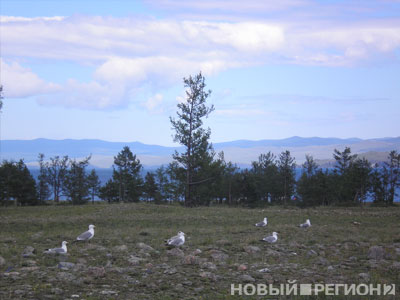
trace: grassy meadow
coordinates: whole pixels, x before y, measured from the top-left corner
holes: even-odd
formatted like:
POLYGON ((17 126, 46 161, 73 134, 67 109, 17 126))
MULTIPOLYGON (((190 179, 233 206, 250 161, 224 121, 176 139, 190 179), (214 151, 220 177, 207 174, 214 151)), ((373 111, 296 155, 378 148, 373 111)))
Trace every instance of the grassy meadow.
MULTIPOLYGON (((272 207, 256 209, 217 207, 186 208, 174 205, 140 204, 101 204, 77 206, 15 207, 0 207, 0 299, 259 299, 255 296, 230 296, 230 284, 261 283, 279 285, 295 280, 299 283, 339 283, 396 284, 396 294, 400 296, 400 208, 327 208, 307 209, 272 207), (181 230, 188 236, 185 245, 178 250, 165 247, 164 241, 181 230), (96 226, 94 238, 90 242, 70 243, 81 233, 87 230, 89 223, 96 226), (67 255, 54 255, 42 254, 45 249, 60 246, 63 239, 69 242, 67 255), (259 241, 274 231, 278 232, 278 240, 274 245, 259 241), (381 257, 371 257, 372 246, 380 246, 383 251, 381 257), (254 224, 262 220, 264 216, 268 217, 268 227, 256 228, 254 224), (307 219, 311 219, 312 227, 305 229, 297 227, 307 219)), ((376 299, 376 297, 331 297, 327 296, 323 299, 376 299)), ((315 299, 311 297, 291 296, 286 299, 315 299)), ((277 298, 263 295, 262 299, 277 298)), ((387 296, 381 299, 395 299, 387 296)))

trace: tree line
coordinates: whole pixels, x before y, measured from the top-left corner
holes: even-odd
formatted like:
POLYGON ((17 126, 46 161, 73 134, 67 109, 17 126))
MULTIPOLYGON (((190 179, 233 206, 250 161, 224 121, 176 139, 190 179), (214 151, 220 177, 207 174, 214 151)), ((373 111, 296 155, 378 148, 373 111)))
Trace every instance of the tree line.
MULTIPOLYGON (((253 161, 250 168, 242 169, 224 159, 223 153, 214 154, 213 159, 204 162, 201 174, 192 174, 193 178, 208 177, 206 181, 192 186, 192 206, 219 204, 251 206, 278 205, 318 206, 323 205, 362 205, 368 197, 377 205, 393 205, 396 196, 396 190, 400 185, 400 154, 396 151, 390 151, 387 162, 372 165, 365 159, 351 153, 350 147, 343 151, 334 150, 335 167, 324 169, 318 166, 312 156, 307 155, 301 169, 301 174, 296 181, 296 163, 289 151, 282 152, 278 157, 270 152, 260 155, 257 161, 253 161)), ((47 204, 50 199, 56 203, 66 200, 73 204, 84 204, 99 199, 109 203, 146 201, 158 204, 176 202, 185 203, 187 178, 186 173, 175 161, 166 166, 162 166, 155 170, 142 175, 143 166, 128 146, 124 147, 114 158, 112 178, 102 185, 95 169, 88 171, 90 157, 78 161, 67 156, 61 157, 55 156, 46 161, 43 154, 38 155, 39 171, 36 181, 22 159, 18 162, 4 161, 0 166, 0 204, 35 205, 47 204)))
POLYGON ((391 151, 385 163, 373 165, 367 160, 351 153, 350 147, 341 152, 335 148, 333 155, 335 162, 334 168, 322 170, 311 156, 307 155, 303 165, 300 178, 296 179, 296 163, 289 151, 284 151, 277 156, 270 152, 260 155, 257 161, 253 161, 250 168, 240 169, 234 163, 225 161, 224 152, 216 153, 210 141, 211 129, 203 127, 203 120, 213 112, 214 106, 207 106, 206 101, 212 91, 206 90, 205 78, 201 73, 184 79, 184 86, 186 90, 186 100, 178 104, 176 118, 170 117, 171 126, 175 131, 174 140, 183 146, 183 152, 173 154, 173 161, 166 166, 162 166, 154 172, 148 172, 142 177, 143 167, 138 159, 128 147, 124 147, 114 158, 112 177, 102 186, 95 170, 87 171, 90 156, 80 161, 67 157, 55 156, 46 161, 43 153, 38 156, 39 174, 36 182, 23 161, 3 161, 0 167, 0 204, 6 204, 12 202, 19 205, 31 205, 44 204, 50 199, 57 203, 62 199, 66 199, 73 204, 83 204, 99 198, 110 203, 148 201, 158 203, 178 202, 190 207, 216 203, 220 204, 254 206, 269 204, 309 206, 326 205, 358 205, 364 203, 368 197, 372 198, 374 203, 382 205, 393 205, 400 182, 400 154, 396 151, 391 151))

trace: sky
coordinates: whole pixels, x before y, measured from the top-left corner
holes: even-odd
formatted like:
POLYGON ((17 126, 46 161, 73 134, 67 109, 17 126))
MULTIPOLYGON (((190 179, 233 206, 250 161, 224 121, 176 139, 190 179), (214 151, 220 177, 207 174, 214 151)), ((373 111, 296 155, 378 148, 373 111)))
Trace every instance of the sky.
POLYGON ((136 141, 167 146, 175 145, 169 117, 176 117, 177 104, 186 98, 182 79, 202 72, 212 93, 206 102, 216 108, 205 121, 205 126, 211 128, 211 141, 215 143, 243 139, 253 140, 286 138, 293 136, 311 137, 368 138, 394 137, 400 135, 400 0, 312 0, 248 1, 218 0, 193 1, 181 0, 153 0, 149 1, 107 0, 0 0, 0 26, 1 58, 0 81, 3 86, 3 108, 1 114, 1 139, 98 139, 123 142, 136 141))

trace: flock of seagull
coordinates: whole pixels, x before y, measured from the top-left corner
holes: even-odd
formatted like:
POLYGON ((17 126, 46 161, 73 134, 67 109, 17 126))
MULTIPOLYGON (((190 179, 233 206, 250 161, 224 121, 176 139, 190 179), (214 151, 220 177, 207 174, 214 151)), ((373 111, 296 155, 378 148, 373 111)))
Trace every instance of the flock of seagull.
MULTIPOLYGON (((83 241, 88 241, 94 237, 94 230, 95 226, 93 225, 89 225, 89 230, 84 232, 78 236, 74 242, 83 241)), ((62 248, 54 248, 46 249, 44 252, 44 253, 49 254, 67 254, 67 246, 68 242, 67 241, 63 241, 61 247, 62 248)))
MULTIPOLYGON (((185 242, 185 233, 179 231, 177 235, 172 237, 165 242, 169 246, 173 246, 177 247, 182 246, 185 242)), ((89 225, 89 230, 79 235, 74 242, 83 241, 88 241, 94 237, 94 231, 95 225, 89 225)), ((67 247, 68 241, 63 241, 60 248, 56 248, 46 249, 43 253, 50 254, 67 254, 67 247)), ((275 243, 278 239, 278 232, 273 232, 271 236, 264 237, 261 241, 264 241, 270 243, 275 243)), ((268 220, 266 216, 262 221, 255 224, 256 227, 266 227, 268 224, 268 220)), ((306 222, 299 225, 300 228, 307 228, 311 226, 310 220, 307 218, 306 222)))
MULTIPOLYGON (((264 237, 261 241, 264 241, 270 243, 275 243, 278 239, 278 234, 277 232, 273 232, 271 236, 264 237)), ((268 220, 266 216, 261 222, 255 224, 256 227, 266 227, 268 223, 268 220)), ((309 219, 307 219, 306 222, 299 225, 300 228, 307 228, 311 226, 311 223, 309 219)))

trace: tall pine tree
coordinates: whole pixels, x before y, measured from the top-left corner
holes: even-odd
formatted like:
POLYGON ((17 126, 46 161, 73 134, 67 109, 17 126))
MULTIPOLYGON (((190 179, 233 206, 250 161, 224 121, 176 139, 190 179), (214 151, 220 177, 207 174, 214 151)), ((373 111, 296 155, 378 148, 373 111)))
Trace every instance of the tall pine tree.
POLYGON ((196 206, 195 198, 193 194, 193 190, 195 185, 208 181, 211 178, 200 178, 195 176, 201 173, 205 161, 209 160, 212 148, 208 141, 212 130, 203 128, 203 118, 207 117, 214 109, 213 105, 206 107, 206 101, 212 91, 206 91, 205 79, 201 73, 183 79, 186 90, 186 98, 184 102, 178 104, 177 119, 170 117, 172 127, 175 131, 174 140, 185 147, 185 151, 182 153, 175 152, 173 156, 174 160, 185 170, 185 206, 196 206))

